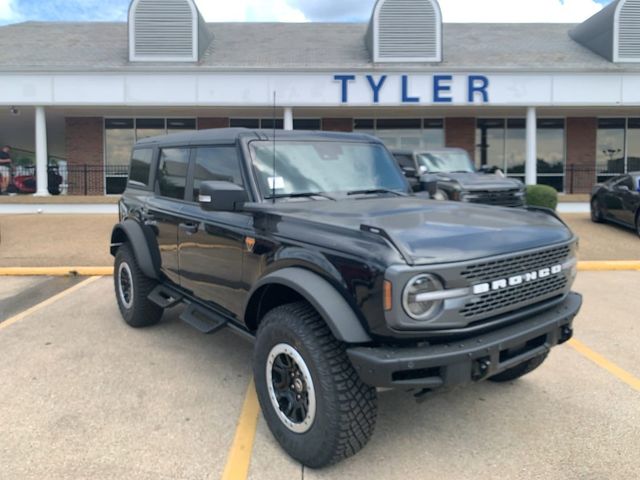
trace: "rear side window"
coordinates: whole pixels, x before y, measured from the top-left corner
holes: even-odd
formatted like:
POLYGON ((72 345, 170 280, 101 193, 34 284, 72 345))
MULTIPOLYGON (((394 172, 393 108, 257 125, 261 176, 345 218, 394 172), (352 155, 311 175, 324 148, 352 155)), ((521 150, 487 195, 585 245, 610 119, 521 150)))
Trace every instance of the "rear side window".
POLYGON ((401 167, 415 168, 414 162, 412 156, 401 154, 396 154, 395 157, 401 167))
POLYGON ((243 187, 243 181, 240 166, 240 161, 236 147, 232 146, 221 146, 219 147, 205 147, 196 149, 194 179, 193 199, 197 202, 201 183, 205 181, 227 181, 243 187))
POLYGON ((184 199, 187 173, 190 150, 187 148, 169 148, 161 150, 157 179, 158 190, 161 196, 178 199, 184 199))
POLYGON ((131 161, 129 181, 138 184, 148 186, 149 182, 150 167, 152 158, 153 150, 149 148, 137 149, 133 151, 131 161))

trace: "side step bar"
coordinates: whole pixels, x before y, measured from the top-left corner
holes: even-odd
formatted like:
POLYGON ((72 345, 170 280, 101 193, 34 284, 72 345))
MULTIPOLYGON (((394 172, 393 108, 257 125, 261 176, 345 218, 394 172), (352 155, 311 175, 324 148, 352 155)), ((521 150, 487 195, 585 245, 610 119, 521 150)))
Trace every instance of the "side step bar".
POLYGON ((190 325, 202 333, 207 334, 212 334, 218 331, 227 325, 228 321, 223 317, 207 309, 205 309, 194 304, 189 304, 180 317, 181 320, 190 325))
POLYGON ((181 302, 184 296, 173 289, 164 285, 159 285, 148 295, 148 299, 157 305, 162 308, 169 308, 174 306, 181 302))

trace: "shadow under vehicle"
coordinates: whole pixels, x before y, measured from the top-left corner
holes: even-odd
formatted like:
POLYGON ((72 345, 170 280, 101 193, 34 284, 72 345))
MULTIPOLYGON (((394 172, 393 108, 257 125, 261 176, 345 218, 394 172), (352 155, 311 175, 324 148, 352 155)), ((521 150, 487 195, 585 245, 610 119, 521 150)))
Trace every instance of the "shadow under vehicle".
POLYGON ((591 198, 591 218, 593 222, 599 223, 608 221, 632 228, 640 235, 640 172, 635 172, 615 177, 602 184, 598 184, 593 187, 591 198))
POLYGON ((581 296, 570 291, 576 275, 576 237, 562 221, 549 213, 433 200, 414 194, 400 169, 381 141, 368 135, 319 132, 221 129, 178 134, 141 140, 134 146, 128 185, 119 203, 120 218, 111 235, 116 300, 124 320, 133 327, 151 326, 160 321, 164 310, 180 304, 185 306, 180 318, 203 333, 214 333, 225 326, 256 343, 252 362, 256 391, 266 422, 283 449, 303 464, 318 469, 357 453, 371 438, 377 417, 377 387, 410 390, 419 398, 428 392, 486 380, 510 382, 541 366, 552 348, 572 338, 573 320, 582 305, 581 296))
POLYGON ((451 148, 425 150, 393 150, 393 155, 403 171, 414 191, 429 190, 430 195, 437 200, 448 200, 511 207, 524 207, 525 191, 523 183, 517 180, 504 177, 488 168, 476 170, 467 152, 463 149, 451 148))

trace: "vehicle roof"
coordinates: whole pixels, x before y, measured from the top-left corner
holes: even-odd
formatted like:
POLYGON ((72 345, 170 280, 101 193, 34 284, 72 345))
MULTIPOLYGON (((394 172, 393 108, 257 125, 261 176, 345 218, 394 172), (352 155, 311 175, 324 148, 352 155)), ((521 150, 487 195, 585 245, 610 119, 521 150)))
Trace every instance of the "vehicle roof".
MULTIPOLYGON (((253 137, 257 140, 274 140, 274 130, 267 129, 223 128, 178 133, 146 138, 138 141, 135 146, 154 145, 170 145, 174 146, 178 145, 234 143, 241 137, 253 137)), ((382 143, 378 138, 367 134, 318 131, 307 131, 297 130, 293 131, 275 130, 275 140, 296 140, 301 141, 324 140, 331 140, 345 142, 353 142, 382 143)))
POLYGON ((406 149, 393 149, 391 150, 393 154, 400 154, 409 155, 431 153, 456 152, 465 152, 467 151, 461 148, 447 147, 442 147, 440 148, 413 149, 412 150, 406 149))

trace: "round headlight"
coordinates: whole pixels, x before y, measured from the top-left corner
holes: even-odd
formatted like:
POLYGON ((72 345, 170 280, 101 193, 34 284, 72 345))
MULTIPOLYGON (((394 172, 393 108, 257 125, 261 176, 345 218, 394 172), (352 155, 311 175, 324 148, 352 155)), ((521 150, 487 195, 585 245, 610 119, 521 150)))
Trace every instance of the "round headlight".
POLYGON ((441 291, 443 290, 443 284, 435 277, 428 274, 424 274, 412 278, 407 284, 403 293, 403 306, 406 313, 413 319, 423 321, 431 318, 439 311, 442 304, 442 299, 429 299, 429 294, 441 291))

